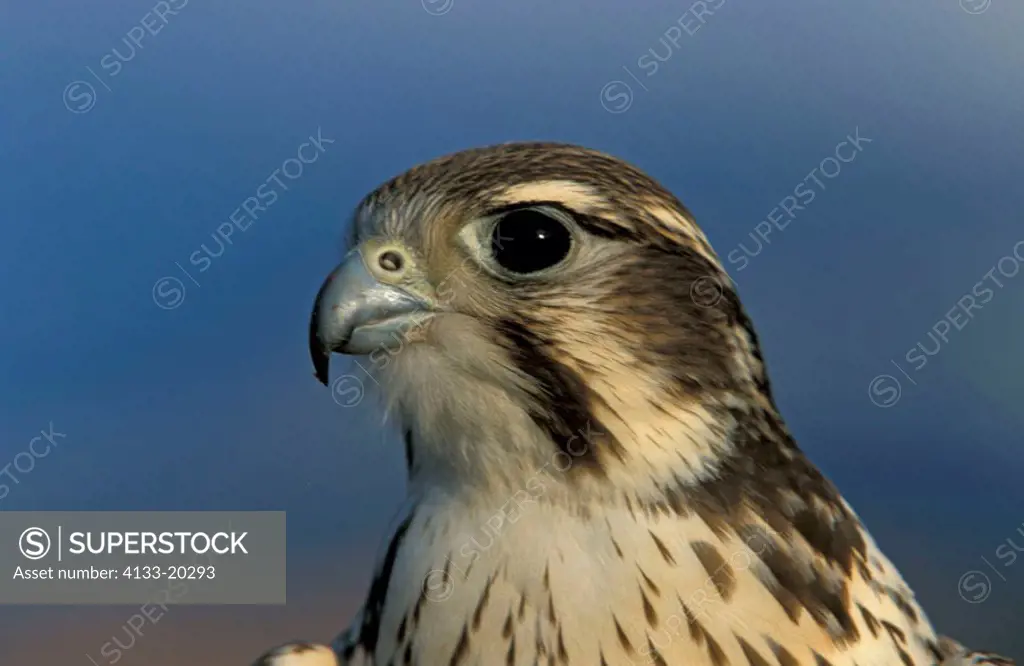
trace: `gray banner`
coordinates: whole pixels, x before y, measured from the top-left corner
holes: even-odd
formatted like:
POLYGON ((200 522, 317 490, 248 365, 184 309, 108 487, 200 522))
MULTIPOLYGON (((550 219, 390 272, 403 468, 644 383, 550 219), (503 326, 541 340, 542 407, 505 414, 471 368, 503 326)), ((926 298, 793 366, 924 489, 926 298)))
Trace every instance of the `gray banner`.
POLYGON ((0 604, 124 604, 149 603, 164 607, 173 604, 284 604, 286 600, 286 521, 284 512, 0 512, 0 604))

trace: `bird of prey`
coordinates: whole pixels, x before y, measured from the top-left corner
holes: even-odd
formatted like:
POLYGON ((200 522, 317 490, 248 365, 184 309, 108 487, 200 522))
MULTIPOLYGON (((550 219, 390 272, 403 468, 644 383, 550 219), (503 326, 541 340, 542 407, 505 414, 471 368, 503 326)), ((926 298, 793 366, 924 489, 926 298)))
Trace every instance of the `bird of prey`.
POLYGON ((894 666, 1012 664, 1007 658, 972 651, 937 634, 902 577, 834 486, 800 451, 776 407, 757 336, 721 263, 687 207, 641 170, 601 152, 564 144, 514 143, 463 151, 415 167, 368 194, 355 211, 350 251, 319 290, 309 328, 315 375, 326 385, 331 352, 369 356, 361 364, 381 387, 387 413, 403 435, 409 474, 406 510, 378 566, 361 613, 330 647, 301 643, 286 644, 260 657, 260 666, 491 666, 577 665, 590 666, 894 666))

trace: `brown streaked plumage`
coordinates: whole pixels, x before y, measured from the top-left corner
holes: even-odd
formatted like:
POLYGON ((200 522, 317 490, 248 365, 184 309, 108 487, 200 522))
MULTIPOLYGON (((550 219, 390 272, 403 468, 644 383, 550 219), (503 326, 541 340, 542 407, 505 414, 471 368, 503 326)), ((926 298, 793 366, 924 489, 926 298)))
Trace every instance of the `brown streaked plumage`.
MULTIPOLYGON (((316 375, 327 383, 330 352, 364 354, 404 438, 409 469, 408 511, 377 570, 364 610, 334 644, 340 664, 532 664, 824 665, 1011 663, 1006 661, 971 662, 962 646, 937 636, 895 567, 886 559, 837 490, 798 449, 775 405, 756 334, 720 262, 686 207, 644 173, 610 156, 575 146, 530 142, 460 152, 416 167, 371 192, 356 210, 349 256, 320 290, 309 331, 316 375)), ((302 655, 286 645, 259 662, 266 666, 308 666, 302 655)))

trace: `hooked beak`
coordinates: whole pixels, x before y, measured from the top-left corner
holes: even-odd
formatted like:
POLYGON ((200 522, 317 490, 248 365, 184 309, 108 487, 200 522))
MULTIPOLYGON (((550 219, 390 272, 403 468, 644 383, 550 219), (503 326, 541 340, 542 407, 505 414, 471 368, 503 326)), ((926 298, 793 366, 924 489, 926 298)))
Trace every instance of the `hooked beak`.
POLYGON ((357 355, 368 354, 395 340, 394 333, 407 331, 410 324, 430 316, 432 308, 426 300, 403 289, 380 281, 372 275, 365 263, 361 252, 353 251, 327 278, 318 293, 311 317, 309 335, 310 351, 316 378, 326 386, 329 379, 329 359, 332 352, 357 355))

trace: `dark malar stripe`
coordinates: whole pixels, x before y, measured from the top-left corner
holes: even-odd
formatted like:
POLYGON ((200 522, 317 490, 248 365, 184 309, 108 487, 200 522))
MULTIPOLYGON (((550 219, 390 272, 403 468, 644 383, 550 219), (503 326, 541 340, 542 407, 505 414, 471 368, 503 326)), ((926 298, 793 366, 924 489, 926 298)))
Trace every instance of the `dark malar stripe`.
POLYGON ((414 462, 413 457, 413 436, 411 430, 406 430, 404 434, 404 444, 407 467, 407 471, 411 474, 414 462))
POLYGON ((532 419, 550 438, 558 449, 571 457, 574 467, 581 465, 591 471, 602 472, 601 455, 606 452, 621 456, 622 446, 607 431, 602 424, 590 411, 590 389, 576 372, 551 358, 545 351, 545 344, 522 323, 506 319, 498 322, 498 328, 510 345, 511 357, 518 368, 536 381, 542 404, 530 413, 532 419))

